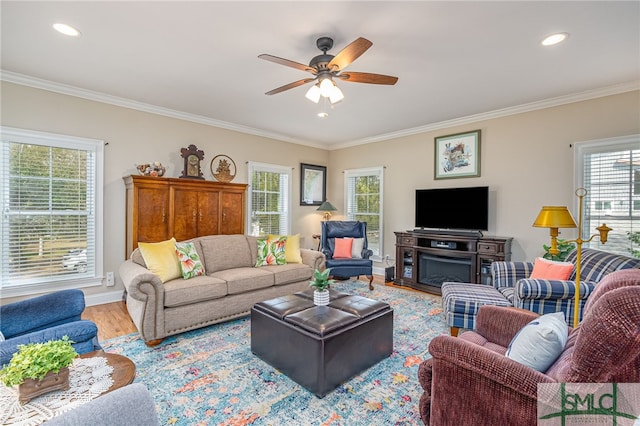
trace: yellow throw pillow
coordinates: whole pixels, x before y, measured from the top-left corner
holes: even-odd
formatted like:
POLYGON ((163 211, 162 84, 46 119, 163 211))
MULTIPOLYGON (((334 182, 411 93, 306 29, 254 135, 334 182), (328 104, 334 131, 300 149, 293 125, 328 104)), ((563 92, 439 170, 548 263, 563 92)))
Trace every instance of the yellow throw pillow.
MULTIPOLYGON (((287 263, 302 263, 302 258, 300 252, 300 234, 286 236, 285 251, 285 257, 287 263)), ((267 238, 268 242, 279 239, 282 236, 273 234, 269 234, 267 238)))
POLYGON ((179 260, 176 251, 175 246, 176 240, 173 238, 166 241, 155 243, 147 243, 139 242, 138 247, 146 264, 148 269, 159 277, 163 283, 173 279, 182 277, 179 260))

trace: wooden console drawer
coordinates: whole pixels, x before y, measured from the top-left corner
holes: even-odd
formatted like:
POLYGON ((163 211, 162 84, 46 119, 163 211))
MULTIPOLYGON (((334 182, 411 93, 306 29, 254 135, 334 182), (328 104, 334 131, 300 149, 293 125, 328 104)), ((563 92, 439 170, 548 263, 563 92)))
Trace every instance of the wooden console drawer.
POLYGON ((416 240, 414 237, 408 236, 398 236, 397 240, 397 244, 399 245, 410 246, 415 246, 416 244, 416 240))
POLYGON ((478 244, 478 249, 477 249, 479 253, 493 254, 497 254, 498 252, 498 246, 496 243, 492 243, 480 242, 478 244))

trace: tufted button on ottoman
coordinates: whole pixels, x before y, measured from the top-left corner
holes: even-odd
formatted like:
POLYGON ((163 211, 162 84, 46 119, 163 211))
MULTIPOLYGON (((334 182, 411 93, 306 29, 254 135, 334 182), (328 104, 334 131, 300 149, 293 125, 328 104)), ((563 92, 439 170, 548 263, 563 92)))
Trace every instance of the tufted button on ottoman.
POLYGON ((251 349, 253 353, 317 396, 322 397, 356 374, 374 365, 391 354, 393 349, 393 311, 388 304, 358 296, 354 296, 331 290, 329 306, 315 306, 312 301, 312 290, 254 304, 251 313, 251 349))

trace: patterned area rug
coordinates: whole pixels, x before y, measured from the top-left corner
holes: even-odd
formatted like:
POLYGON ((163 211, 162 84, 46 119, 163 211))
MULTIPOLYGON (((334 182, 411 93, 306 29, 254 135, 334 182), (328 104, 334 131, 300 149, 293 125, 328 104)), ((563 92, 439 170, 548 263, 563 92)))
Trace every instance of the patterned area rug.
POLYGON ((422 392, 417 377, 418 364, 428 357, 428 344, 433 337, 448 332, 442 312, 440 297, 376 284, 374 292, 369 292, 365 283, 353 281, 335 283, 333 289, 387 302, 394 308, 394 350, 391 356, 348 381, 321 400, 252 354, 250 350, 250 319, 246 318, 212 326, 168 338, 155 348, 147 348, 137 333, 101 342, 106 351, 125 355, 134 361, 137 367, 136 381, 145 384, 153 395, 162 425, 378 425, 422 425, 418 411, 418 402, 422 392))

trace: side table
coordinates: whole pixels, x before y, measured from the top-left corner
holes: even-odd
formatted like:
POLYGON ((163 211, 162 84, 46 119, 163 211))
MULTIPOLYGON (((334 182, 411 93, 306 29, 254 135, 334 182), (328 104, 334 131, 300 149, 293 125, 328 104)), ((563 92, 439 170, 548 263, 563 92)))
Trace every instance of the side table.
POLYGON ((135 364, 128 358, 122 355, 104 352, 103 350, 98 350, 78 356, 82 358, 103 357, 107 359, 108 364, 113 367, 112 380, 113 378, 113 385, 104 393, 107 393, 132 383, 135 377, 135 364))

